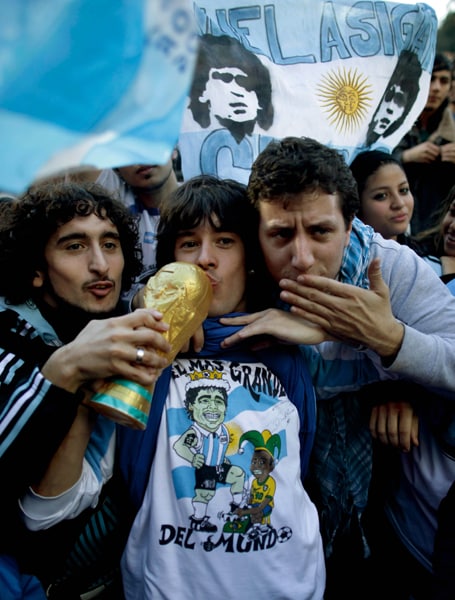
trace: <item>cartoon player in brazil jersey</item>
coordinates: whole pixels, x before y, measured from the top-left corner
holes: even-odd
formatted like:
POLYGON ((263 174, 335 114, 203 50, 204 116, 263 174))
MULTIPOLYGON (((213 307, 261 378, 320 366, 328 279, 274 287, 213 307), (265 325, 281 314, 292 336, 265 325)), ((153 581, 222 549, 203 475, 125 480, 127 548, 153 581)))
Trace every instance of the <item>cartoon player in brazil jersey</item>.
POLYGON ((242 517, 249 515, 252 526, 262 533, 266 532, 271 525, 271 515, 274 505, 274 497, 276 489, 276 483, 274 479, 270 474, 273 470, 275 465, 274 450, 276 449, 279 457, 281 446, 281 440, 278 434, 272 434, 268 429, 261 432, 253 430, 247 432, 241 436, 239 443, 239 453, 243 452, 242 446, 244 442, 251 442, 254 447, 254 452, 251 460, 250 467, 251 472, 254 476, 251 486, 248 506, 244 508, 237 508, 234 513, 242 517))

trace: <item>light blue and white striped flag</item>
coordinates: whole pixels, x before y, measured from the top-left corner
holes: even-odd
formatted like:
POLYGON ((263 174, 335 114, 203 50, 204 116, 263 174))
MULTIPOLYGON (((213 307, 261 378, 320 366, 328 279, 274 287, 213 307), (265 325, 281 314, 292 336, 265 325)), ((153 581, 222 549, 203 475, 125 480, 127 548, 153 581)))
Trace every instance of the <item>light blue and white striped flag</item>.
POLYGON ((20 194, 34 179, 71 167, 90 165, 102 168, 138 163, 164 163, 169 157, 178 137, 189 87, 191 83, 198 42, 191 0, 3 0, 1 10, 0 45, 0 190, 20 194))

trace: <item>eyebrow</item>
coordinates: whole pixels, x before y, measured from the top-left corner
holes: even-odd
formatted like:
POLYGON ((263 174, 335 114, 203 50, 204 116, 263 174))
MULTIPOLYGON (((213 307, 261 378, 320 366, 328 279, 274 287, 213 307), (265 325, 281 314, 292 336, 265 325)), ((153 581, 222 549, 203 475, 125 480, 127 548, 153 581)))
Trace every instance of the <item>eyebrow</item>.
POLYGON ((436 80, 434 79, 439 79, 446 82, 450 80, 451 79, 451 75, 450 74, 446 75, 441 75, 438 73, 433 73, 431 77, 431 81, 436 80))
MULTIPOLYGON (((86 233, 78 232, 74 232, 58 238, 56 244, 61 245, 69 241, 86 240, 90 238, 86 233)), ((119 240, 120 238, 119 234, 114 231, 106 231, 101 234, 101 239, 105 239, 112 238, 119 240)))

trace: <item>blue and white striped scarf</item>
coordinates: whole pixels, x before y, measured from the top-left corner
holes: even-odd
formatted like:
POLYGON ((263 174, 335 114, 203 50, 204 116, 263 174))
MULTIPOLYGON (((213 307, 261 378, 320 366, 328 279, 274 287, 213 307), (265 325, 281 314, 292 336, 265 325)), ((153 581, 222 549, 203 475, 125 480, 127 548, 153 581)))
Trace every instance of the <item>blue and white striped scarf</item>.
MULTIPOLYGON (((307 483, 310 494, 316 502, 321 522, 321 529, 326 557, 331 556, 335 537, 350 531, 356 531, 360 538, 360 543, 365 556, 369 556, 369 547, 362 528, 361 518, 367 503, 372 464, 372 452, 371 437, 360 401, 355 392, 340 394, 329 399, 318 402, 317 421, 317 428, 310 465, 310 475, 307 483)), ((368 269, 370 261, 370 246, 374 230, 356 217, 353 222, 349 245, 345 249, 338 279, 339 281, 367 289, 369 288, 368 269)))
POLYGON ((359 219, 356 216, 353 221, 349 244, 345 249, 339 274, 339 281, 361 287, 366 289, 369 288, 368 272, 368 268, 370 260, 370 245, 374 232, 373 228, 365 224, 359 219))

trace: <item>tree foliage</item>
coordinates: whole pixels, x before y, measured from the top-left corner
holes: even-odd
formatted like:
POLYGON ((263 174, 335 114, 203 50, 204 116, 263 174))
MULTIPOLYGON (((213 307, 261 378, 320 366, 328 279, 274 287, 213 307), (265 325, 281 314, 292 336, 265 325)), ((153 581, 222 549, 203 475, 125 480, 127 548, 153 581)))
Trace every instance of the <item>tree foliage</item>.
POLYGON ((449 12, 441 24, 438 30, 437 39, 436 51, 439 52, 449 53, 450 54, 455 55, 455 12, 449 12))

